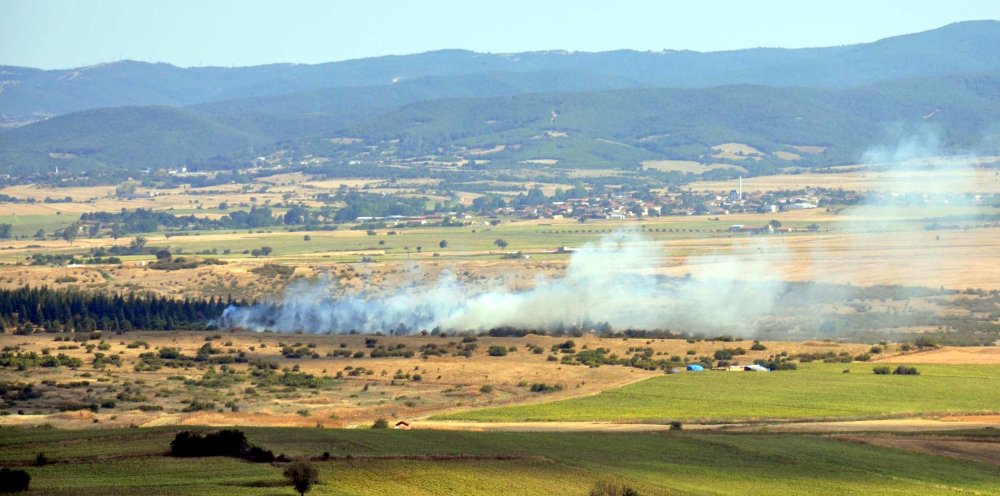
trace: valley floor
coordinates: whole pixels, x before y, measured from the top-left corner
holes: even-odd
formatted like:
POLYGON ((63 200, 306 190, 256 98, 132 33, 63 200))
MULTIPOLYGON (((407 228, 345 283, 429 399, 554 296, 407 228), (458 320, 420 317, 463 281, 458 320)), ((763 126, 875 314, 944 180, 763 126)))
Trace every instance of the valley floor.
MULTIPOLYGON (((960 434, 914 437, 879 435, 877 440, 797 434, 730 434, 679 432, 641 433, 578 433, 358 430, 247 428, 249 441, 287 456, 311 458, 320 469, 321 482, 310 495, 428 495, 451 494, 584 495, 596 480, 611 478, 625 483, 644 495, 847 494, 901 495, 996 494, 1000 489, 1000 466, 986 462, 936 454, 977 443, 996 449, 996 431, 967 431, 960 434)), ((145 494, 266 495, 294 494, 281 478, 281 464, 256 464, 225 458, 173 458, 165 455, 176 428, 68 431, 70 430, 4 428, 0 437, 0 462, 26 467, 32 477, 32 494, 67 495, 145 494), (32 460, 42 451, 52 462, 42 467, 32 466, 32 460)))

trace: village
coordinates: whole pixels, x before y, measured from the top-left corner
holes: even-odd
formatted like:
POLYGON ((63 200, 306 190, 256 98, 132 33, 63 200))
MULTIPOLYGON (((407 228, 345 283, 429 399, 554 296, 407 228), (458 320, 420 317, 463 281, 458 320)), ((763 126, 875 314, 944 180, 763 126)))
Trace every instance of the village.
MULTIPOLYGON (((582 223, 592 220, 634 220, 647 217, 700 215, 719 216, 734 214, 766 214, 797 210, 841 207, 861 202, 863 197, 859 192, 817 188, 789 191, 744 193, 741 185, 726 194, 710 192, 696 192, 674 188, 660 191, 644 190, 615 190, 576 196, 564 196, 559 190, 554 196, 545 196, 537 189, 506 199, 497 195, 487 195, 478 199, 467 209, 419 215, 359 216, 353 220, 362 225, 373 223, 412 227, 435 225, 475 225, 481 222, 495 224, 503 220, 576 219, 582 223), (490 220, 474 220, 473 213, 490 220)), ((774 225, 755 226, 733 225, 729 231, 756 234, 789 232, 791 228, 774 225)))

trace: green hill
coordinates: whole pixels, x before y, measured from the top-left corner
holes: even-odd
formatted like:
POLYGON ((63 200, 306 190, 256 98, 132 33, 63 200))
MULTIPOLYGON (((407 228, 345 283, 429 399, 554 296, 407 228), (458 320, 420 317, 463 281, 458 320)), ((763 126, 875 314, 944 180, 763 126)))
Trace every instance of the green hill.
MULTIPOLYGON (((856 161, 866 148, 895 138, 892 130, 933 128, 941 132, 942 147, 967 150, 990 145, 984 139, 1000 110, 1000 74, 911 80, 847 90, 738 86, 701 89, 635 89, 585 93, 533 94, 481 99, 451 99, 415 103, 342 131, 342 136, 361 137, 372 143, 390 144, 399 157, 433 154, 440 149, 459 154, 462 148, 489 148, 505 144, 505 151, 489 155, 492 166, 515 165, 529 159, 556 159, 568 167, 636 167, 640 160, 662 158, 705 160, 711 146, 730 142, 745 143, 769 153, 793 145, 815 145, 829 148, 822 157, 811 157, 805 166, 856 161)), ((301 145, 304 152, 328 155, 336 152, 328 140, 314 140, 301 145)))
MULTIPOLYGON (((525 160, 556 159, 559 167, 637 168, 641 160, 663 159, 713 160, 711 146, 732 142, 749 144, 766 153, 789 149, 788 144, 827 147, 825 154, 809 156, 798 165, 810 166, 854 162, 869 147, 899 139, 891 133, 932 129, 940 132, 942 149, 995 151, 996 116, 1000 114, 1000 77, 999 73, 895 81, 853 89, 778 88, 746 85, 689 89, 642 88, 548 93, 520 93, 535 87, 574 89, 571 77, 549 73, 569 83, 550 83, 519 75, 470 76, 447 85, 432 82, 331 90, 278 97, 219 103, 184 109, 161 107, 127 107, 86 111, 57 117, 0 134, 0 171, 21 173, 105 167, 134 171, 225 158, 223 165, 279 149, 332 158, 331 166, 347 162, 373 162, 423 156, 470 157, 469 149, 490 149, 503 144, 504 149, 487 157, 491 168, 526 168, 525 160), (501 94, 484 98, 434 98, 442 94, 485 93, 501 94), (362 143, 342 144, 330 140, 335 137, 362 139, 362 143)), ((741 162, 759 173, 787 163, 769 156, 763 160, 741 162)))
POLYGON ((94 171, 107 167, 136 171, 144 169, 178 165, 191 160, 206 160, 223 153, 231 156, 252 155, 254 147, 264 145, 263 137, 248 130, 235 128, 191 111, 166 107, 120 107, 84 111, 55 118, 0 134, 0 170, 9 173, 48 172, 56 167, 68 171, 94 171))

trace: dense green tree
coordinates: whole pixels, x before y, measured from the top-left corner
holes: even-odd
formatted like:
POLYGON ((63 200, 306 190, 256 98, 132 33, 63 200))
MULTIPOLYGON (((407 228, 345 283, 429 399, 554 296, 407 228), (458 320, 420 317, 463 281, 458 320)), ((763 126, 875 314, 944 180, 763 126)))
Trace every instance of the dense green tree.
POLYGON ((81 224, 77 222, 70 225, 63 229, 61 235, 63 239, 72 245, 78 235, 80 225, 81 224))
POLYGON ((290 463, 283 472, 284 477, 291 483, 297 492, 302 496, 311 489, 311 487, 319 482, 319 473, 315 466, 307 462, 301 461, 290 463))

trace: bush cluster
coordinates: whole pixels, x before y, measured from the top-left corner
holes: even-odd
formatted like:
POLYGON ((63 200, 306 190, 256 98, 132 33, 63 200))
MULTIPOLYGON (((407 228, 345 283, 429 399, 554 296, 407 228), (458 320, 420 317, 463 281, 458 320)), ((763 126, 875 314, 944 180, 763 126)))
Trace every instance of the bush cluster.
POLYGON ((171 443, 171 456, 180 457, 198 457, 221 456, 239 458, 258 463, 267 463, 275 461, 275 457, 271 451, 250 444, 243 432, 235 429, 227 429, 204 434, 190 431, 179 432, 171 443))

